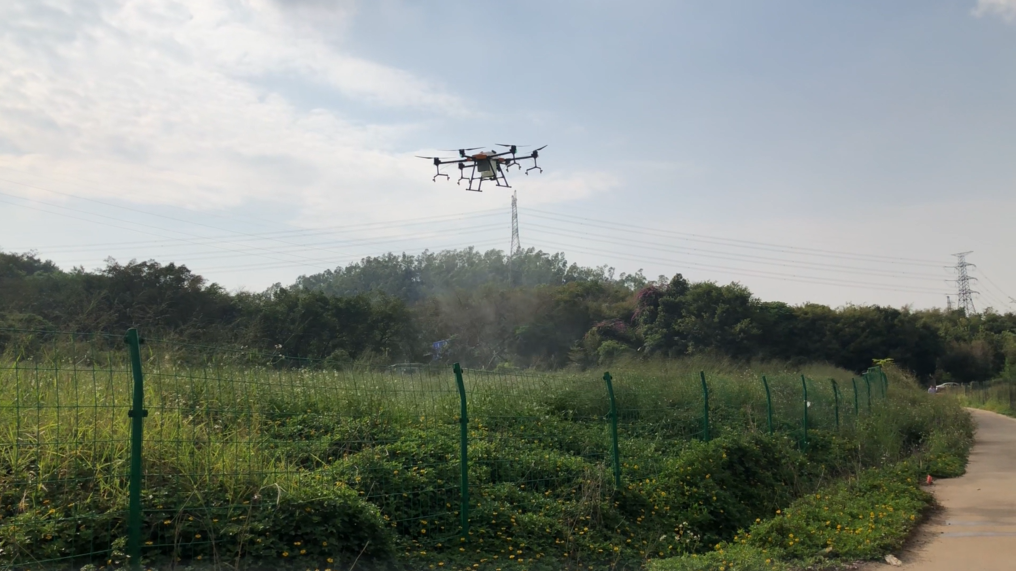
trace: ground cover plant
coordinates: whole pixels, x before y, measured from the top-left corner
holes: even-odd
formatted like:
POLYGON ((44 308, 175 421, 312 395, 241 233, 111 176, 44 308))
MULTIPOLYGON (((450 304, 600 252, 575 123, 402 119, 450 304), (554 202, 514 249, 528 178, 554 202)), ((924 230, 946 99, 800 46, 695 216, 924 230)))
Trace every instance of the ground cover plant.
MULTIPOLYGON (((550 374, 506 370, 465 372, 469 533, 461 537, 461 405, 454 375, 446 368, 395 368, 384 371, 335 370, 258 354, 228 354, 148 343, 144 347, 145 394, 142 552, 146 565, 243 568, 622 569, 640 569, 652 560, 708 552, 803 497, 863 470, 914 458, 937 473, 962 468, 949 454, 963 428, 946 399, 932 399, 903 375, 890 371, 889 388, 851 380, 850 372, 827 367, 791 368, 773 363, 755 366, 700 358, 635 365, 613 372, 618 440, 618 472, 613 467, 611 407, 600 373, 581 372, 550 374), (765 372, 774 411, 771 434, 761 373, 765 372), (709 391, 708 424, 704 419, 703 375, 709 391), (809 433, 802 432, 803 414, 809 414, 809 433)), ((26 360, 5 358, 0 373, 0 563, 18 568, 124 564, 132 375, 120 348, 93 340, 26 360)))
POLYGON ((963 474, 974 434, 971 419, 951 399, 934 397, 923 399, 915 385, 912 390, 896 394, 863 428, 877 448, 890 455, 882 464, 874 462, 797 499, 784 507, 759 518, 733 535, 732 539, 718 542, 708 551, 650 562, 650 571, 756 571, 823 567, 836 562, 880 558, 901 546, 931 504, 932 498, 920 485, 928 475, 935 477, 955 477, 963 474), (891 433, 899 433, 903 438, 892 438, 891 433))

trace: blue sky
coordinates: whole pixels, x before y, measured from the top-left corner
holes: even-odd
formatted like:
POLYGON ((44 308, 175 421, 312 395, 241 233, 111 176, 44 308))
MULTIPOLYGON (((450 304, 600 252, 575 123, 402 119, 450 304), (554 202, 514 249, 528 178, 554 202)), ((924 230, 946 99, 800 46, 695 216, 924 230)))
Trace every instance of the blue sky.
POLYGON ((508 192, 499 189, 475 195, 444 181, 431 183, 432 166, 413 155, 500 142, 549 145, 541 159, 545 174, 510 175, 520 200, 522 245, 562 252, 584 264, 745 284, 766 300, 944 306, 953 252, 973 250, 981 306, 1008 310, 1016 293, 1016 268, 1011 264, 1016 197, 1016 0, 626 2, 350 2, 250 0, 55 3, 13 0, 0 7, 0 249, 33 249, 65 266, 99 267, 106 256, 181 262, 227 287, 256 290, 390 249, 409 252, 450 247, 508 248, 508 192))

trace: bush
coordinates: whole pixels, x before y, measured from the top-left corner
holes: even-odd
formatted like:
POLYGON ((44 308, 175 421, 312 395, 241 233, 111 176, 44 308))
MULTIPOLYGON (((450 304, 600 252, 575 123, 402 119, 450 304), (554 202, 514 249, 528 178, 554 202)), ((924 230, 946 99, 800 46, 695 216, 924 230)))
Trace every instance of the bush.
POLYGON ((252 511, 249 532, 251 538, 245 551, 266 568, 272 568, 286 560, 303 567, 322 568, 336 566, 347 568, 359 557, 358 565, 372 566, 389 561, 394 552, 393 537, 376 507, 360 499, 356 492, 343 485, 333 485, 302 483, 287 493, 283 493, 275 505, 267 501, 265 506, 252 511))

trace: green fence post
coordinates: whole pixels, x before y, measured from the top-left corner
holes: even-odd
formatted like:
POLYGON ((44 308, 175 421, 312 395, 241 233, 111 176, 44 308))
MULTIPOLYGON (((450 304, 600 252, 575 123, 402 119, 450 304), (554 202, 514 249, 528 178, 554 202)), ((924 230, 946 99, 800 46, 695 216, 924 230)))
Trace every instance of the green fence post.
POLYGON ((803 418, 803 433, 802 448, 806 450, 808 446, 808 412, 809 404, 808 400, 806 378, 802 373, 801 377, 803 390, 804 407, 803 418))
POLYGON ((700 375, 703 393, 703 440, 707 442, 711 439, 710 434, 709 411, 709 394, 704 371, 700 371, 700 375))
POLYGON ((143 435, 143 418, 149 413, 144 408, 144 385, 140 352, 141 340, 136 329, 132 328, 127 331, 125 340, 129 347, 130 358, 133 380, 133 393, 132 406, 128 413, 131 423, 131 440, 128 518, 127 526, 128 540, 127 551, 129 567, 133 570, 141 570, 141 546, 142 510, 141 502, 143 435))
POLYGON ((611 425, 610 423, 612 446, 612 460, 615 486, 620 489, 621 483, 621 475, 617 426, 618 418, 614 393, 612 386, 612 378, 609 372, 604 372, 603 379, 606 384, 609 400, 611 425))
POLYGON ((771 394, 767 379, 763 374, 762 379, 766 393, 767 403, 767 419, 769 434, 773 434, 774 430, 772 416, 772 407, 771 394))
POLYGON ((469 500, 468 465, 468 427, 467 404, 462 370, 459 363, 454 363, 453 367, 460 401, 460 527, 461 541, 466 541, 469 531, 469 512, 470 508, 469 500))
POLYGON ((860 415, 859 414, 858 390, 857 388, 856 379, 852 377, 851 379, 853 390, 855 417, 860 415))
POLYGON ((838 387, 835 379, 831 379, 830 378, 834 394, 835 420, 835 425, 838 432, 840 427, 839 402, 839 398, 838 387))
POLYGON ((869 377, 870 376, 866 373, 862 376, 865 382, 867 399, 868 409, 870 414, 871 408, 871 390, 869 377))

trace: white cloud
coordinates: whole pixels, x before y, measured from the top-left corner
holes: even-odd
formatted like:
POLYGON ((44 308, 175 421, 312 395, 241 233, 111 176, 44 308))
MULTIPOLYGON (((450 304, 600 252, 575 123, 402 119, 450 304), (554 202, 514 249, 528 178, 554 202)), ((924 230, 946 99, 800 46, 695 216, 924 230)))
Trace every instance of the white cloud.
MULTIPOLYGON (((507 210, 511 190, 492 188, 474 194, 448 181, 431 182, 432 164, 415 157, 407 140, 425 128, 438 130, 464 115, 461 97, 426 78, 350 55, 341 34, 356 16, 346 5, 287 0, 71 1, 53 6, 32 0, 0 1, 0 178, 25 184, 0 183, 0 192, 19 194, 75 208, 83 204, 116 219, 150 220, 44 191, 48 189, 94 199, 115 199, 150 205, 168 205, 231 215, 252 210, 262 219, 308 227, 335 227, 495 208, 507 210), (297 100, 301 82, 325 87, 336 103, 319 109, 297 100), (365 122, 345 109, 392 110, 398 121, 365 122), (268 87, 282 78, 294 78, 284 94, 268 87)), ((292 257, 253 250, 245 257, 206 246, 195 259, 190 246, 167 259, 197 262, 202 273, 234 283, 266 285, 305 272, 332 266, 348 251, 350 258, 388 248, 460 246, 501 236, 497 224, 479 233, 455 234, 455 229, 476 223, 454 220, 427 229, 451 230, 451 236, 372 246, 331 247, 292 258, 321 260, 317 266, 287 264, 292 257), (267 263, 283 268, 244 269, 242 274, 216 274, 219 265, 262 267, 267 263)), ((580 199, 618 187, 618 179, 606 172, 568 172, 556 165, 553 149, 539 159, 547 174, 508 174, 525 207, 580 199)), ((82 234, 80 221, 66 231, 59 223, 68 219, 21 209, 17 214, 38 221, 0 231, 0 243, 30 247, 79 242, 82 234), (32 230, 52 223, 43 237, 32 230)), ((386 235, 415 236, 421 229, 386 226, 383 230, 357 230, 345 238, 386 235)), ((175 237, 196 231, 185 225, 173 234, 176 225, 158 218, 151 229, 155 236, 175 237)), ((142 248, 117 254, 124 259, 162 254, 142 248)), ((100 225, 83 227, 106 236, 111 230, 100 225)), ((92 263, 70 255, 62 264, 92 263)), ((90 236, 90 241, 109 242, 111 237, 90 236)))
MULTIPOLYGON (((331 88, 341 110, 343 97, 366 104, 403 108, 424 122, 462 114, 463 101, 440 86, 402 70, 351 56, 341 50, 341 38, 330 37, 289 7, 265 0, 189 0, 154 2, 133 0, 117 3, 78 1, 52 5, 23 0, 0 4, 0 135, 0 172, 23 181, 81 195, 201 208, 222 208, 253 200, 277 200, 325 211, 348 210, 351 203, 368 212, 384 189, 398 188, 401 195, 426 188, 428 165, 396 151, 407 134, 418 128, 417 123, 368 124, 345 117, 334 109, 303 109, 256 81, 266 74, 303 78, 331 88), (75 181, 71 184, 57 184, 54 179, 75 181)), ((340 22, 353 17, 350 10, 329 10, 329 29, 342 29, 340 22)))
POLYGON ((974 10, 974 14, 980 17, 988 15, 999 16, 1008 22, 1012 22, 1016 21, 1016 0, 978 0, 977 6, 974 10))

